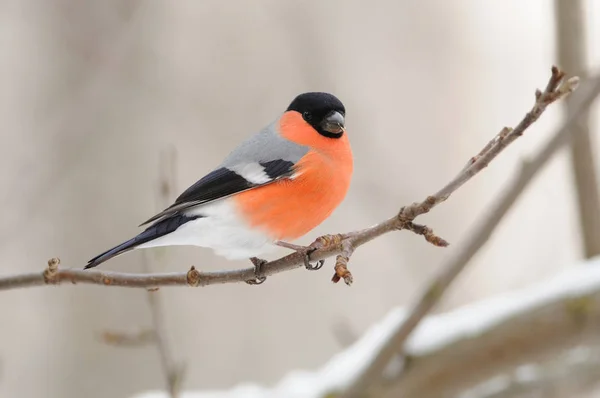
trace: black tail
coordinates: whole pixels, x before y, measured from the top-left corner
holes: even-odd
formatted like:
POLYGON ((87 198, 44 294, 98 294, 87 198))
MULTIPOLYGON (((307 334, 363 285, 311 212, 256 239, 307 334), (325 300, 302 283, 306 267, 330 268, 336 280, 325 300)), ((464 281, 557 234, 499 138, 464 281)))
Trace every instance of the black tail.
POLYGON ((146 231, 144 231, 139 235, 109 250, 95 257, 88 261, 88 264, 83 268, 86 269, 92 268, 110 259, 119 255, 127 252, 134 249, 138 245, 144 243, 137 239, 146 231))
POLYGON ((190 221, 200 218, 202 216, 190 216, 179 214, 177 214, 159 221, 150 226, 137 236, 89 260, 87 265, 83 268, 86 269, 93 268, 106 261, 117 256, 125 253, 134 249, 138 246, 168 234, 174 231, 182 225, 190 221))

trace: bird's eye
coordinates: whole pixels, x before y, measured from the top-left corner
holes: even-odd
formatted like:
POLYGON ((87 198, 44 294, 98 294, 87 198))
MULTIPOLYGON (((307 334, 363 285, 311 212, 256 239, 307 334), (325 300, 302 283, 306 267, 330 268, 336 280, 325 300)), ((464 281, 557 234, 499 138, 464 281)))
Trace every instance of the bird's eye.
POLYGON ((303 117, 306 121, 310 121, 312 118, 312 114, 309 112, 305 112, 303 113, 303 117))

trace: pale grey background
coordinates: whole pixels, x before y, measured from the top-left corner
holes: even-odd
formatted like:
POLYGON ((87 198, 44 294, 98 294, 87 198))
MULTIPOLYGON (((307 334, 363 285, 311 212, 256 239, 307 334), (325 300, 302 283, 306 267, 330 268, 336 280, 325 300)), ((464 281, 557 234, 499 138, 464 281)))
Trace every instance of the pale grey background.
MULTIPOLYGON (((298 92, 316 90, 332 91, 347 104, 347 127, 354 147, 356 171, 348 197, 334 215, 300 243, 308 243, 319 234, 345 231, 371 225, 393 214, 401 205, 420 199, 442 186, 497 130, 516 123, 532 102, 535 88, 544 85, 555 57, 552 2, 511 0, 395 1, 285 1, 1 0, 0 5, 0 118, 1 122, 0 197, 4 212, 0 228, 1 274, 40 270, 50 256, 59 256, 64 266, 83 266, 90 257, 138 232, 136 226, 156 211, 155 188, 160 150, 171 144, 178 149, 178 189, 183 190, 219 162, 235 144, 276 117, 298 92)), ((196 289, 161 289, 173 355, 189 363, 184 388, 223 388, 246 380, 273 383, 293 368, 317 368, 342 347, 333 330, 340 321, 359 334, 394 306, 410 303, 451 250, 436 249, 410 233, 396 233, 359 249, 351 260, 355 286, 331 285, 329 269, 314 273, 295 271, 272 277, 259 289, 240 284, 196 289)), ((160 388, 164 383, 155 348, 113 348, 98 341, 97 334, 106 329, 139 330, 151 323, 144 291, 80 286, 3 292, 0 296, 0 397, 124 397, 141 390, 160 388)), ((580 251, 567 153, 560 154, 530 188, 450 292, 441 310, 512 288, 523 287, 576 261, 580 251)), ((563 112, 556 106, 513 148, 437 210, 422 219, 457 246, 524 159, 548 138, 563 112)), ((198 247, 169 249, 154 269, 180 271, 194 264, 203 271, 248 266, 243 262, 227 262, 198 247)), ((591 66, 598 65, 599 9, 589 8, 591 66)), ((139 251, 106 264, 104 269, 142 271, 139 251)))

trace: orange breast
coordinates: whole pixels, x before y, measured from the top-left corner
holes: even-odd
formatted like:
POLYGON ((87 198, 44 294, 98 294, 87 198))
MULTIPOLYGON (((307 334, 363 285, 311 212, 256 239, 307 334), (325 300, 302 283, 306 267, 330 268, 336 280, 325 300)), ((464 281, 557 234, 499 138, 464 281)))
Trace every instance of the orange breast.
POLYGON ((326 153, 312 149, 297 163, 296 168, 299 174, 296 178, 283 180, 235 195, 234 199, 242 215, 249 224, 264 231, 268 236, 278 240, 292 240, 303 236, 324 221, 343 200, 349 187, 353 167, 351 150, 345 133, 342 138, 331 140, 331 144, 326 153))

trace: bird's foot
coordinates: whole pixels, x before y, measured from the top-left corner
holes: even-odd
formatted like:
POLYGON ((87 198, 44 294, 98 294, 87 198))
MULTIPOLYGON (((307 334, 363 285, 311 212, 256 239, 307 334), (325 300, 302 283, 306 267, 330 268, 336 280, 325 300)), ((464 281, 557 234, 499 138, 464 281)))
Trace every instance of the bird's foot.
POLYGON ((276 241, 275 244, 281 247, 287 248, 295 251, 302 254, 304 258, 304 265, 307 270, 313 271, 321 269, 325 263, 324 259, 319 260, 313 265, 310 261, 310 255, 319 248, 311 246, 305 246, 297 245, 282 241, 276 241))
POLYGON ((252 285, 259 285, 265 282, 266 278, 267 277, 263 275, 263 271, 262 269, 263 265, 267 263, 267 261, 263 259, 260 259, 256 257, 251 257, 250 260, 253 264, 255 268, 255 279, 251 279, 246 281, 247 284, 252 285))

